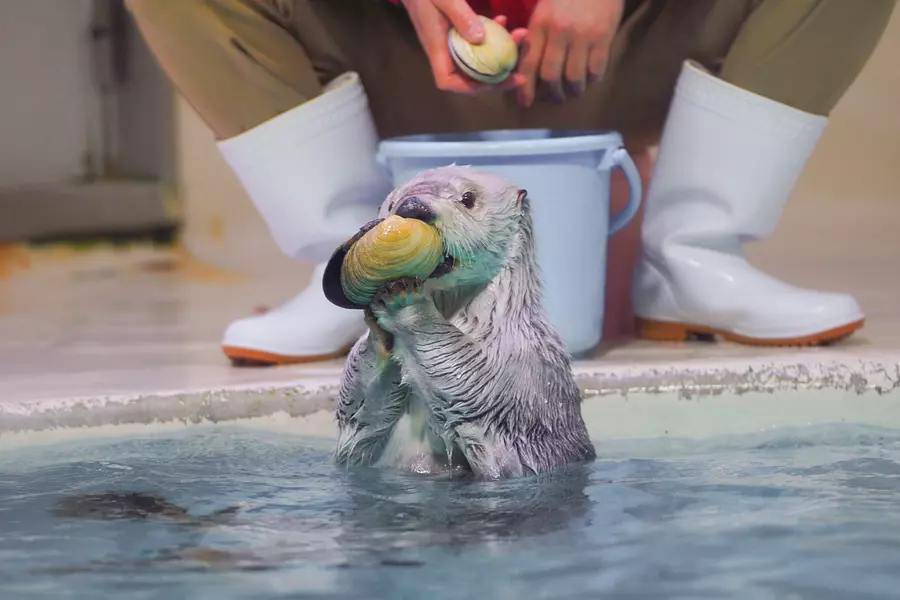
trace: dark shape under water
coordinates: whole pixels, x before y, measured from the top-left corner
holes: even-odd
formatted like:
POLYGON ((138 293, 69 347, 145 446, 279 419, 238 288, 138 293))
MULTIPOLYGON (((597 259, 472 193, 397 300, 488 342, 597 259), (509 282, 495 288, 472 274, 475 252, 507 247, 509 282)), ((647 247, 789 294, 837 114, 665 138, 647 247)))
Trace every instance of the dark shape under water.
POLYGON ((152 517, 160 517, 191 525, 215 525, 237 512, 237 507, 229 507, 204 516, 191 515, 182 507, 174 504, 159 496, 136 492, 123 493, 119 492, 104 492, 77 495, 64 497, 53 507, 52 512, 56 517, 109 520, 130 519, 146 519, 152 517))
MULTIPOLYGON (((422 486, 410 487, 411 479, 391 470, 363 469, 347 472, 351 485, 347 509, 340 511, 340 533, 334 537, 346 554, 346 562, 336 565, 341 569, 370 568, 375 565, 393 568, 422 568, 426 563, 420 560, 382 555, 414 547, 459 547, 488 541, 514 538, 522 539, 562 529, 588 512, 591 503, 585 492, 590 476, 589 466, 580 464, 567 466, 535 477, 495 482, 462 481, 458 477, 421 479, 422 486), (380 551, 372 556, 373 543, 380 551), (411 491, 417 498, 410 502, 411 491)), ((120 557, 77 565, 42 567, 34 572, 49 575, 126 571, 159 568, 193 571, 261 571, 281 568, 292 562, 314 560, 308 549, 286 550, 263 556, 253 552, 209 547, 198 541, 161 549, 135 559, 120 557)), ((162 496, 138 492, 102 492, 64 496, 50 510, 55 517, 91 520, 169 521, 180 526, 213 527, 235 523, 238 507, 231 507, 205 515, 194 515, 162 496)), ((289 525, 302 531, 303 523, 294 521, 289 525)))

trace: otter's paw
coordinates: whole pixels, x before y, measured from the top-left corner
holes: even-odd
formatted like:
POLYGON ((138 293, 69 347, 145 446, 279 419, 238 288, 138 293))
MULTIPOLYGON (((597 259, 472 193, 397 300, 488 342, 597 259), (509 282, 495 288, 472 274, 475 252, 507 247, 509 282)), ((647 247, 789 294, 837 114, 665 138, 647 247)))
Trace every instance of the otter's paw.
POLYGON ((393 334, 387 331, 378 323, 378 319, 370 308, 365 310, 365 320, 370 332, 370 339, 373 343, 378 357, 383 360, 393 350, 394 340, 393 334))
POLYGON ((406 279, 400 279, 386 283, 372 301, 370 308, 379 326, 386 331, 392 334, 397 334, 408 325, 411 319, 415 320, 418 313, 429 314, 428 308, 434 306, 427 295, 423 291, 423 284, 422 280, 406 279))
POLYGON ((425 297, 423 291, 424 281, 418 279, 406 278, 403 278, 387 282, 376 295, 373 301, 373 310, 377 311, 378 306, 389 312, 396 312, 405 307, 410 306, 422 301, 425 297))

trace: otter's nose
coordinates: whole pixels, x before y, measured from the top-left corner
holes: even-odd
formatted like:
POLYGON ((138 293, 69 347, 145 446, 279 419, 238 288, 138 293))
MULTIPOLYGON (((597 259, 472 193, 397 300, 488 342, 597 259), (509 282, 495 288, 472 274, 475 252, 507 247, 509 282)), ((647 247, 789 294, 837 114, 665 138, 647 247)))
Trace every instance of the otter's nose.
POLYGON ((394 214, 406 218, 417 219, 430 224, 434 222, 437 216, 433 209, 427 203, 416 196, 410 196, 401 200, 395 208, 394 214))

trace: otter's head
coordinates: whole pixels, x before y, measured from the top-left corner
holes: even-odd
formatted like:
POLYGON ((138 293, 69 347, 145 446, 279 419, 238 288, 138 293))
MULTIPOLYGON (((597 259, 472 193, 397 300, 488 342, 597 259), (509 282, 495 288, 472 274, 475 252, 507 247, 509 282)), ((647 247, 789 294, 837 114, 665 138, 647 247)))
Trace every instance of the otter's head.
POLYGON ((415 218, 431 224, 440 232, 445 259, 429 280, 434 289, 487 284, 508 261, 520 242, 520 232, 528 211, 523 201, 527 193, 502 176, 472 168, 454 165, 425 171, 392 192, 382 205, 379 216, 383 218, 392 214, 407 218, 415 218))
POLYGON ((340 282, 340 274, 344 258, 351 247, 368 231, 389 215, 396 215, 408 219, 418 219, 431 225, 440 233, 443 260, 428 279, 428 287, 434 291, 452 290, 459 292, 483 286, 491 282, 502 268, 529 259, 530 245, 526 233, 530 234, 530 220, 525 192, 501 176, 472 168, 453 165, 424 171, 392 192, 383 203, 377 219, 367 224, 352 238, 336 250, 327 264, 323 277, 323 290, 331 303, 346 308, 366 308, 346 298, 340 282))

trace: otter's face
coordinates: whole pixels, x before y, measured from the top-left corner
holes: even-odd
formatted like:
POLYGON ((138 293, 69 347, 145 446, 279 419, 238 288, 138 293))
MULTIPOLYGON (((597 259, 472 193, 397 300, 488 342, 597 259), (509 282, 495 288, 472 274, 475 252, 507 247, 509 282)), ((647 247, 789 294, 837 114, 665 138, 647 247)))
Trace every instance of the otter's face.
POLYGON ((382 205, 379 216, 384 217, 393 214, 406 218, 416 218, 435 226, 441 234, 446 259, 431 279, 437 287, 449 287, 461 285, 482 284, 490 282, 505 262, 508 250, 520 227, 524 211, 522 201, 526 193, 501 176, 471 168, 454 165, 425 171, 391 193, 382 205))

